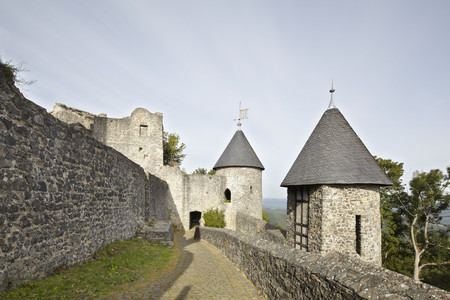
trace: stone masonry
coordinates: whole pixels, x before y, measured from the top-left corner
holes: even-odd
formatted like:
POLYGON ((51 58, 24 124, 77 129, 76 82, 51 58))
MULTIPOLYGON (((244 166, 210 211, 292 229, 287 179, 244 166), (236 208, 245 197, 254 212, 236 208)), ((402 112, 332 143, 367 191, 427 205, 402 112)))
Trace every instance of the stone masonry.
MULTIPOLYGON (((217 208, 224 210, 227 228, 235 229, 236 217, 236 212, 242 212, 260 220, 262 216, 262 177, 261 170, 243 167, 229 168, 222 168, 217 170, 216 175, 188 175, 181 171, 178 166, 171 166, 163 165, 162 135, 163 131, 163 115, 159 113, 151 113, 145 109, 141 108, 134 110, 131 116, 118 119, 98 116, 57 103, 51 113, 64 122, 83 124, 86 128, 91 129, 91 133, 96 139, 122 153, 130 159, 144 168, 150 178, 167 183, 167 190, 164 195, 165 203, 160 203, 167 211, 169 219, 178 227, 187 230, 190 226, 190 212, 200 212, 202 216, 209 209, 217 208), (226 189, 230 189, 232 196, 231 202, 226 202, 224 193, 226 189)), ((152 193, 149 198, 154 198, 152 193)), ((203 224, 203 218, 199 221, 203 224)))
MULTIPOLYGON (((365 261, 373 263, 381 266, 381 225, 379 191, 379 187, 371 185, 322 185, 309 187, 309 228, 308 232, 309 244, 309 251, 317 253, 327 253, 337 249, 341 252, 351 256, 358 257, 365 261), (361 248, 360 255, 356 251, 356 216, 360 215, 361 225, 360 236, 361 248)), ((292 194, 292 189, 289 189, 288 199, 287 222, 287 228, 295 228, 294 221, 295 200, 292 194)), ((287 233, 287 243, 294 246, 294 231, 290 229, 287 233)))
POLYGON ((67 125, 49 114, 44 109, 24 98, 14 85, 6 80, 0 71, 0 255, 0 288, 5 289, 5 283, 13 285, 26 280, 40 278, 53 271, 56 267, 70 265, 85 261, 100 247, 114 240, 130 238, 135 234, 139 220, 145 220, 146 210, 145 206, 148 202, 147 178, 143 169, 120 153, 91 137, 90 132, 80 125, 67 125))
POLYGON ((200 227, 200 238, 215 246, 244 273, 247 278, 269 299, 397 299, 450 299, 450 293, 427 284, 419 283, 405 276, 372 264, 363 262, 356 258, 343 253, 331 252, 325 255, 303 251, 283 244, 271 242, 254 235, 248 235, 226 229, 200 227))

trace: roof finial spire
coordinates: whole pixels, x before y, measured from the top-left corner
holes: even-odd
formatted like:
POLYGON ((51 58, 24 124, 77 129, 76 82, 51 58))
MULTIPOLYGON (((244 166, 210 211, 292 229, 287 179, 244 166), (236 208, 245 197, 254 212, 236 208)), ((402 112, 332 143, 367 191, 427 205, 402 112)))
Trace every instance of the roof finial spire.
POLYGON ((333 79, 332 77, 332 82, 330 91, 331 95, 331 98, 328 109, 336 108, 336 106, 334 104, 333 98, 333 94, 335 91, 335 89, 333 87, 333 79))
POLYGON ((247 114, 248 108, 246 109, 241 109, 241 101, 239 104, 239 118, 237 119, 234 120, 239 122, 237 124, 239 131, 241 128, 242 123, 240 121, 243 119, 248 119, 247 114))

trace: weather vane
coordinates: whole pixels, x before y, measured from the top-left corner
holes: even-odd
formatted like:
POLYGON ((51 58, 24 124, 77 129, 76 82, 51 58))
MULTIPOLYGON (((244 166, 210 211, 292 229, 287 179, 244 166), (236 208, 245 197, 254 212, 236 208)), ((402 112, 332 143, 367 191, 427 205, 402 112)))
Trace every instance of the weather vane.
POLYGON ((236 122, 236 120, 238 121, 237 126, 240 128, 242 124, 241 125, 241 120, 246 119, 248 119, 247 114, 248 108, 246 109, 241 109, 241 101, 239 104, 239 117, 238 119, 234 119, 236 122))

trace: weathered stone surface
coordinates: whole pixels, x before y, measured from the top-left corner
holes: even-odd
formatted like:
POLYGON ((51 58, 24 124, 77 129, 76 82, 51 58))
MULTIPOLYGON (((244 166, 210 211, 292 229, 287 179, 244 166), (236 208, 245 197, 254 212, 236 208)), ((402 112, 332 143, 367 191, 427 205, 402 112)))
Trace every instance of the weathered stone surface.
POLYGON ((116 239, 125 239, 134 235, 138 226, 137 221, 145 217, 146 203, 148 204, 147 178, 143 169, 120 153, 92 138, 90 131, 79 125, 67 125, 47 113, 44 109, 25 99, 13 85, 0 83, 0 159, 0 288, 5 289, 5 282, 12 286, 22 281, 42 277, 51 272, 58 266, 69 265, 85 261, 100 247, 116 239))
POLYGON ((138 230, 138 236, 144 238, 142 239, 158 242, 163 245, 172 247, 174 244, 173 239, 174 241, 174 234, 171 222, 163 221, 156 221, 152 226, 145 225, 138 230))
POLYGON ((209 208, 217 208, 224 211, 228 228, 234 229, 236 221, 236 212, 241 211, 261 220, 262 208, 262 178, 261 169, 245 167, 230 167, 217 169, 217 175, 188 175, 181 171, 178 166, 169 166, 163 165, 163 151, 162 142, 163 126, 162 121, 164 116, 160 113, 152 113, 142 108, 138 108, 128 117, 117 119, 104 116, 98 116, 56 103, 52 114, 68 124, 78 123, 84 125, 96 139, 120 152, 136 163, 143 167, 145 171, 150 173, 149 178, 149 208, 145 217, 165 220, 168 216, 178 228, 187 230, 190 226, 190 212, 199 212, 203 215, 209 208), (226 202, 224 193, 227 188, 231 191, 232 199, 230 203, 226 202))
POLYGON ((249 235, 256 236, 260 238, 268 240, 277 243, 286 244, 286 231, 275 226, 262 220, 253 217, 241 212, 236 212, 236 231, 249 235))
MULTIPOLYGON (((331 251, 338 251, 348 255, 357 257, 377 265, 381 265, 381 226, 379 186, 373 185, 320 185, 318 186, 309 186, 308 251, 325 254, 331 251), (360 255, 356 250, 356 215, 360 216, 360 255)), ((295 218, 296 203, 295 198, 295 187, 288 187, 287 223, 287 241, 288 245, 294 246, 295 218)))
POLYGON ((299 250, 294 248, 230 230, 224 229, 201 227, 200 231, 201 239, 206 241, 215 246, 244 272, 257 288, 271 299, 450 299, 450 293, 423 283, 416 283, 411 279, 407 277, 342 253, 330 252, 325 256, 317 253, 311 253, 299 250))

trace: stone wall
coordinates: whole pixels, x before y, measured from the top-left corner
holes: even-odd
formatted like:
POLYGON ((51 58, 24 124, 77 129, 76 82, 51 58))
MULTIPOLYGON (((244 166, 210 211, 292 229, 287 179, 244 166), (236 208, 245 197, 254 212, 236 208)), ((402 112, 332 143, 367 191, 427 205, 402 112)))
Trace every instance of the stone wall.
POLYGON ((171 196, 169 188, 167 183, 156 176, 148 173, 148 189, 149 193, 148 198, 148 204, 144 207, 146 207, 146 220, 152 219, 168 221, 169 219, 169 211, 168 204, 171 200, 171 196))
POLYGON ((381 266, 381 226, 380 205, 379 186, 367 185, 329 185, 318 188, 314 193, 319 193, 322 199, 322 247, 321 252, 325 253, 337 249, 341 252, 354 256, 358 256, 364 260, 381 266), (355 217, 359 214, 361 223, 360 237, 361 243, 361 252, 359 256, 356 252, 355 247, 356 242, 355 217))
POLYGON ((410 278, 375 265, 364 262, 354 257, 335 252, 331 252, 324 256, 316 253, 310 253, 230 230, 213 228, 201 227, 200 232, 201 239, 215 246, 238 267, 255 286, 270 299, 449 299, 450 293, 423 283, 416 283, 410 278))
POLYGON ((0 72, 0 249, 0 290, 5 288, 5 281, 14 284, 33 278, 39 278, 53 271, 55 267, 76 264, 84 261, 103 245, 117 239, 125 239, 134 235, 140 219, 144 218, 145 212, 147 179, 143 169, 120 153, 91 137, 89 131, 79 125, 67 125, 49 114, 44 109, 24 98, 11 82, 7 82, 0 72))
POLYGON ((226 211, 226 205, 224 202, 224 194, 226 178, 221 176, 213 175, 206 175, 194 174, 192 175, 187 175, 183 176, 185 190, 184 188, 185 195, 183 203, 183 214, 185 217, 183 220, 184 228, 189 230, 189 214, 193 211, 200 211, 202 214, 201 224, 203 224, 203 214, 208 210, 212 208, 218 208, 226 211))
POLYGON ((249 235, 256 236, 263 239, 274 242, 284 244, 286 243, 286 231, 277 227, 277 226, 271 224, 259 219, 253 217, 241 212, 236 212, 236 231, 249 235))

